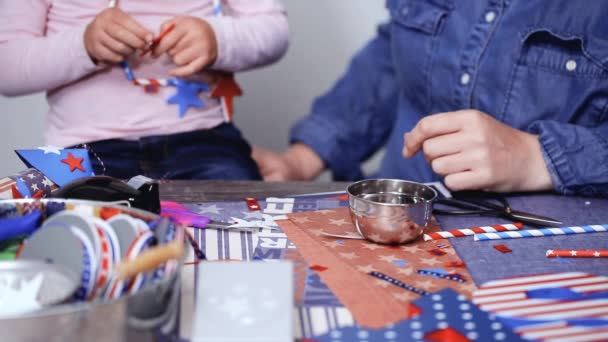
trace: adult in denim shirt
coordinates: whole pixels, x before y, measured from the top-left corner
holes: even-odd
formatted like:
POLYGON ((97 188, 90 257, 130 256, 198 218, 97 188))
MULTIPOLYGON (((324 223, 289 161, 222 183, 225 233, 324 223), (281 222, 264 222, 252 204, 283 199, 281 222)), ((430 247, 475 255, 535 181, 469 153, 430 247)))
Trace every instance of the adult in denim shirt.
POLYGON ((608 19, 608 0, 573 0, 389 0, 390 22, 380 27, 377 36, 354 57, 347 72, 328 93, 316 100, 311 114, 298 122, 291 132, 292 146, 282 155, 259 149, 255 156, 266 179, 311 179, 328 166, 337 180, 354 180, 363 177, 359 164, 383 146, 387 152, 376 176, 424 181, 443 179, 452 190, 481 189, 501 191, 525 191, 553 189, 564 194, 608 195, 608 19))

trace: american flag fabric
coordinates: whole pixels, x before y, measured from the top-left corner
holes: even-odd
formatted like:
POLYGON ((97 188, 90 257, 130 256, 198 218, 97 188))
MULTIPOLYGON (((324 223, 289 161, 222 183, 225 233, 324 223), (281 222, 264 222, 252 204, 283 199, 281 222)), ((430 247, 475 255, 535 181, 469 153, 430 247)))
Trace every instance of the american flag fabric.
POLYGON ((14 181, 18 191, 24 198, 35 197, 48 197, 53 190, 57 189, 57 185, 41 172, 36 169, 30 168, 10 177, 14 181))
POLYGON ((0 179, 0 199, 13 199, 13 186, 16 186, 16 183, 14 179, 7 177, 0 179))
POLYGON ((474 293, 473 301, 480 309, 495 314, 525 339, 548 341, 608 341, 608 277, 589 274, 581 272, 567 272, 517 277, 488 282, 483 285, 474 293), (538 293, 554 293, 567 295, 538 297, 538 293))

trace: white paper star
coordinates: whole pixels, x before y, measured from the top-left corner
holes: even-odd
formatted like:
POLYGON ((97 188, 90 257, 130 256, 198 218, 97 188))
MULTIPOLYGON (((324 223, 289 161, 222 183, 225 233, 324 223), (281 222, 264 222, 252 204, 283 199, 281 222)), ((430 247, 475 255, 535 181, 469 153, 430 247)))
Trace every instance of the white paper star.
POLYGON ((365 243, 364 245, 363 243, 363 248, 365 248, 373 251, 374 250, 383 248, 384 247, 377 245, 379 244, 371 243, 365 243))
POLYGON ((372 265, 368 265, 364 266, 357 266, 357 269, 362 272, 367 273, 369 273, 375 270, 372 265))
POLYGON ((62 148, 50 145, 43 147, 39 147, 37 148, 44 151, 44 154, 48 154, 52 153, 55 154, 60 155, 61 153, 62 148))
POLYGON ((600 257, 600 252, 596 251, 594 251, 593 255, 596 257, 600 257))
POLYGON ((26 175, 29 179, 33 179, 37 176, 35 174, 31 173, 30 173, 26 175))
POLYGON ((329 219, 329 224, 334 225, 340 226, 341 227, 343 225, 347 225, 350 224, 343 219, 335 220, 337 219, 329 219))
POLYGON ((42 179, 42 184, 49 187, 53 185, 53 182, 45 176, 43 180, 42 179))
POLYGON ((553 250, 547 250, 546 252, 546 256, 552 255, 554 252, 553 250))
POLYGON ((393 255, 382 255, 378 256, 378 258, 383 261, 385 261, 389 263, 392 263, 393 261, 402 260, 393 255))
POLYGON ((350 260, 357 258, 359 258, 359 256, 353 252, 349 252, 351 253, 339 253, 339 255, 343 258, 350 260))
POLYGON ((37 183, 32 183, 30 187, 32 191, 36 192, 37 191, 39 190, 38 185, 37 183))
POLYGON ((296 223, 301 224, 309 222, 312 222, 308 217, 304 216, 298 216, 296 217, 292 217, 291 220, 296 223))
POLYGON ((577 252, 573 250, 571 251, 570 252, 571 256, 576 256, 577 254, 577 252))
POLYGON ((429 258, 423 258, 421 261, 422 264, 427 264, 425 265, 433 266, 439 264, 441 264, 441 261, 439 261, 436 259, 431 257, 429 258))
POLYGON ((198 210, 199 215, 200 214, 211 213, 216 214, 220 214, 220 212, 222 209, 220 208, 215 204, 210 206, 205 207, 201 206, 198 210))

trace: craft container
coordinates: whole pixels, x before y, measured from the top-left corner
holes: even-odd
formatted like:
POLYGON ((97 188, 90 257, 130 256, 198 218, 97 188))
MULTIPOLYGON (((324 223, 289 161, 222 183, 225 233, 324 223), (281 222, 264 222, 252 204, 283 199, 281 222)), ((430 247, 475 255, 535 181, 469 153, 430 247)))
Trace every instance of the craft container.
POLYGON ((353 222, 361 235, 367 239, 377 243, 386 244, 399 244, 408 242, 416 239, 424 232, 424 228, 429 224, 432 216, 432 206, 437 194, 433 188, 420 183, 390 179, 371 179, 357 182, 350 185, 347 189, 349 197, 350 211, 353 222))
MULTIPOLYGON (((180 287, 180 267, 175 267, 172 271, 154 282, 146 285, 137 293, 109 301, 80 302, 52 306, 24 315, 0 318, 0 341, 43 341, 47 342, 86 341, 165 341, 178 334, 180 287)), ((19 216, 33 207, 41 209, 44 218, 47 211, 62 207, 66 210, 85 210, 97 215, 103 210, 119 210, 123 213, 149 222, 158 219, 157 215, 141 210, 94 201, 53 199, 45 200, 32 200, 25 199, 0 201, 0 218, 19 216)), ((181 267, 184 260, 178 260, 181 267)), ((182 226, 176 229, 183 230, 182 226)), ((175 236, 184 236, 182 233, 175 236)))

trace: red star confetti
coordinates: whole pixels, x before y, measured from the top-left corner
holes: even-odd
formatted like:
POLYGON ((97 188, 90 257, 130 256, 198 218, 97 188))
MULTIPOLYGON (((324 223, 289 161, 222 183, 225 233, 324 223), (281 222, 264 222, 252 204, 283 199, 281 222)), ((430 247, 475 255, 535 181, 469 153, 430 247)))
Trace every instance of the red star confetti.
POLYGON ((513 251, 508 247, 506 245, 500 244, 498 244, 493 246, 495 249, 503 253, 509 253, 513 251))
POLYGON ((410 319, 414 317, 419 316, 423 312, 421 308, 411 303, 409 303, 408 308, 408 317, 406 318, 410 319))
POLYGON ((217 83, 211 94, 212 97, 217 97, 221 98, 222 105, 225 118, 228 122, 232 121, 233 115, 233 103, 234 97, 243 95, 243 91, 239 86, 234 78, 234 74, 228 74, 219 78, 217 83))
POLYGON ((61 162, 67 164, 69 167, 71 172, 75 171, 77 169, 83 172, 85 172, 85 170, 83 166, 82 165, 84 158, 77 158, 72 155, 72 153, 68 152, 68 157, 64 159, 61 160, 61 162))
POLYGON ((310 269, 318 272, 322 272, 328 269, 327 267, 316 264, 309 267, 310 269))
POLYGON ((428 333, 424 337, 424 339, 435 342, 442 342, 446 341, 455 342, 472 342, 458 331, 449 326, 448 328, 441 329, 428 333))
POLYGON ((445 268, 446 267, 455 267, 466 268, 466 264, 464 262, 460 261, 448 261, 444 263, 445 268))
POLYGON ((254 211, 261 210, 261 208, 257 199, 253 198, 245 198, 246 203, 250 211, 254 211))

